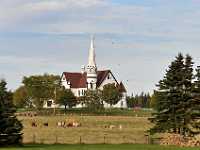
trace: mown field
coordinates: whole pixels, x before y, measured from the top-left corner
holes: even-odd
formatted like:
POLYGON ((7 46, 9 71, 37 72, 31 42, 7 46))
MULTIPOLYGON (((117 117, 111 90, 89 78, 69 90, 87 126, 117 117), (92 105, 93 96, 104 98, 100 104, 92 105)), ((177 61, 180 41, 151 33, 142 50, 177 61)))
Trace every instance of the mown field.
POLYGON ((0 150, 199 150, 200 148, 184 148, 169 146, 168 147, 156 145, 137 145, 123 144, 121 145, 27 145, 23 147, 15 148, 9 147, 11 148, 0 148, 0 150))
POLYGON ((36 143, 53 144, 57 143, 64 144, 78 144, 82 143, 89 144, 98 144, 107 143, 111 144, 130 143, 147 143, 147 139, 145 136, 145 132, 149 129, 151 125, 147 118, 148 117, 142 117, 120 116, 91 116, 69 115, 64 116, 47 116, 25 117, 19 117, 20 120, 22 120, 24 127, 23 131, 24 135, 23 143, 36 143), (58 121, 63 121, 70 122, 74 121, 80 123, 81 123, 81 127, 74 128, 72 127, 63 128, 56 125, 58 121), (36 121, 37 127, 31 127, 31 123, 36 121), (48 122, 49 126, 47 127, 42 124, 48 122), (113 128, 109 128, 111 125, 113 128))

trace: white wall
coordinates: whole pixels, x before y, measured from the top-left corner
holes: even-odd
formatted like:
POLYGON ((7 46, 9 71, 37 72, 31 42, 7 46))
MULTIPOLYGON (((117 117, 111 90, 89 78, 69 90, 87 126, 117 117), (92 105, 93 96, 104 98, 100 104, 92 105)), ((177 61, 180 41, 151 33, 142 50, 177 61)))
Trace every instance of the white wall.
POLYGON ((78 97, 79 97, 84 95, 84 91, 88 90, 86 89, 88 88, 77 88, 79 89, 75 88, 71 88, 71 90, 77 98, 78 97), (79 92, 80 90, 80 94, 79 96, 79 92), (82 92, 83 90, 83 94, 82 92))
POLYGON ((110 78, 108 80, 108 76, 107 76, 100 86, 99 89, 102 90, 103 90, 103 86, 107 84, 110 84, 115 83, 116 86, 117 83, 116 81, 110 72, 109 74, 108 74, 110 78))
POLYGON ((44 101, 43 109, 44 108, 58 108, 59 106, 59 104, 56 104, 53 99, 49 99, 51 100, 44 101), (48 101, 51 101, 52 103, 51 107, 48 106, 48 101))
POLYGON ((65 89, 70 89, 70 82, 66 81, 64 73, 61 78, 61 85, 65 87, 65 89))

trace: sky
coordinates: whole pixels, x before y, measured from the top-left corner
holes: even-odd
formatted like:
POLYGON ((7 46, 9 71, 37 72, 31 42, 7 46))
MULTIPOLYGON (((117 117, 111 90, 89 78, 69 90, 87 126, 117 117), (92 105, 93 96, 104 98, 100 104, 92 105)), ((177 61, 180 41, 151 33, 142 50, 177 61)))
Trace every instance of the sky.
POLYGON ((61 75, 63 71, 80 72, 82 65, 87 65, 89 47, 91 35, 95 35, 96 60, 99 70, 110 69, 119 81, 123 81, 129 93, 152 92, 160 79, 162 79, 169 64, 180 51, 184 54, 189 54, 194 58, 195 66, 200 65, 200 4, 200 0, 0 0, 0 77, 7 80, 9 89, 14 90, 19 87, 24 76, 27 76, 46 73, 61 75))

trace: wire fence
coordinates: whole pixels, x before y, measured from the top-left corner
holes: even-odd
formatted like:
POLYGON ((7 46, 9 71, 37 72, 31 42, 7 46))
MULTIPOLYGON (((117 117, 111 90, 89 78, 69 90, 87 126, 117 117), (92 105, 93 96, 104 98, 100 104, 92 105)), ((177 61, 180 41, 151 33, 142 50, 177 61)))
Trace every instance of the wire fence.
POLYGON ((63 136, 55 134, 46 138, 38 136, 37 134, 32 134, 30 137, 32 138, 24 139, 23 141, 24 143, 35 144, 159 144, 160 140, 161 139, 156 138, 152 138, 149 136, 145 135, 139 138, 134 138, 127 136, 116 136, 106 135, 95 137, 91 135, 74 136, 74 137, 67 138, 63 136))

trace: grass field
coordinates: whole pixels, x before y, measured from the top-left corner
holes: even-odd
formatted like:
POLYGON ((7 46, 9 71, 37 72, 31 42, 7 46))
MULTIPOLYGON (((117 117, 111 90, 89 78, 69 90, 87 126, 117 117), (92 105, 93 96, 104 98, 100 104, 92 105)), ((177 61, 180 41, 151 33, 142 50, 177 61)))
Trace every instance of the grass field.
POLYGON ((119 116, 78 116, 74 115, 72 116, 66 115, 68 116, 48 116, 26 117, 19 117, 20 120, 22 120, 24 127, 23 131, 24 135, 23 143, 39 143, 52 144, 56 143, 67 144, 75 144, 79 143, 92 144, 98 144, 107 143, 111 144, 130 143, 141 143, 143 144, 148 142, 145 136, 145 131, 148 130, 151 125, 147 119, 147 117, 141 117, 119 116), (65 120, 69 121, 74 120, 82 124, 82 126, 77 128, 67 128, 57 127, 56 124, 59 121, 65 121, 65 120), (38 127, 32 127, 31 124, 32 121, 36 121, 38 127), (48 127, 42 125, 46 122, 50 123, 48 127), (110 125, 115 127, 112 129, 104 127, 110 125), (123 127, 120 130, 119 126, 123 127))
POLYGON ((18 113, 23 112, 31 111, 35 111, 40 115, 50 115, 54 114, 54 111, 56 111, 56 114, 63 114, 65 113, 67 115, 73 114, 74 115, 97 116, 132 116, 145 117, 149 117, 153 111, 150 109, 119 109, 115 108, 111 109, 106 109, 101 111, 97 111, 89 110, 86 108, 75 108, 71 109, 67 109, 66 113, 64 109, 55 109, 57 110, 51 109, 43 109, 39 111, 32 109, 18 109, 17 111, 18 113))
POLYGON ((167 147, 155 145, 137 145, 123 144, 121 145, 27 145, 23 147, 15 148, 9 147, 11 148, 0 148, 0 150, 199 150, 200 148, 189 148, 171 147, 167 147))

